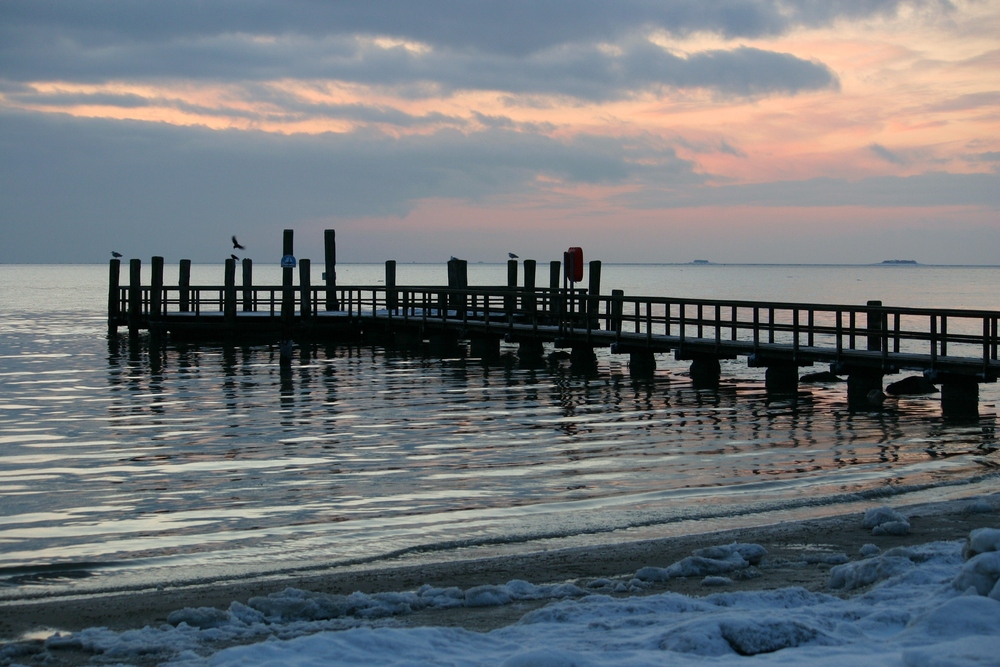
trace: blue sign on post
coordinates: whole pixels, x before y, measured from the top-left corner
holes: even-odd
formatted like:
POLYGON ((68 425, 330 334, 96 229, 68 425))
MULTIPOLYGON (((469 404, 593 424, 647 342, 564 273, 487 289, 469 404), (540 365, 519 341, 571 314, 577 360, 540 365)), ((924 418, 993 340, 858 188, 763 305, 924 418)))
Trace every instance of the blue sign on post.
POLYGON ((296 258, 292 255, 284 255, 281 260, 280 264, 283 269, 292 269, 296 267, 296 258))

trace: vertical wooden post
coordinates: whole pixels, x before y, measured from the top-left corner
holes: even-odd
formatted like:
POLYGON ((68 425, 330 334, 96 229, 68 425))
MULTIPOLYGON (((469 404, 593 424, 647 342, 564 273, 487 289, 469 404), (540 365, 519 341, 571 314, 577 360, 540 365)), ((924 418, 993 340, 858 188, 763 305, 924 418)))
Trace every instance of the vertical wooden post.
POLYGON ((550 261, 550 274, 549 287, 551 291, 548 298, 548 313, 551 314, 557 310, 557 304, 555 290, 559 290, 561 275, 561 264, 557 259, 550 261))
POLYGON ((599 308, 599 300, 602 264, 600 260, 593 260, 589 262, 589 280, 588 289, 587 312, 590 326, 594 328, 599 328, 598 312, 599 308))
POLYGON ((245 257, 242 261, 242 311, 249 312, 256 311, 253 287, 253 272, 252 259, 245 257))
MULTIPOLYGON (((282 293, 281 314, 282 320, 286 323, 290 323, 294 317, 294 310, 295 302, 293 284, 293 267, 282 267, 282 293)), ((293 257, 293 230, 285 229, 283 233, 282 258, 293 257)))
POLYGON ((120 316, 120 259, 111 259, 109 267, 108 315, 108 333, 109 337, 113 337, 117 335, 118 323, 120 316))
POLYGON ((616 338, 620 340, 620 335, 622 330, 623 310, 623 304, 624 290, 612 290, 611 317, 611 326, 613 331, 617 334, 616 338))
POLYGON ((179 276, 178 280, 179 292, 179 312, 190 312, 190 289, 191 259, 181 259, 179 265, 179 276))
POLYGON ((515 295, 518 281, 518 263, 516 259, 509 259, 507 263, 507 286, 511 293, 505 299, 505 308, 508 318, 512 316, 515 309, 517 299, 515 295))
POLYGON ((325 309, 329 311, 334 310, 339 310, 339 306, 335 291, 336 285, 336 243, 335 230, 329 229, 324 231, 325 267, 325 272, 326 298, 325 309))
POLYGON ((236 261, 232 258, 225 260, 224 293, 224 302, 223 311, 225 320, 229 323, 235 323, 237 308, 237 302, 235 281, 236 267, 236 261))
POLYGON ((311 263, 309 259, 303 259, 298 262, 300 274, 300 311, 302 319, 307 319, 311 317, 312 312, 311 293, 311 263))
MULTIPOLYGON (((882 347, 883 313, 870 310, 867 313, 867 329, 868 333, 867 340, 867 349, 871 351, 880 351, 882 347)), ((867 305, 868 309, 877 308, 881 308, 882 304, 881 300, 868 300, 867 305)))
POLYGON ((138 334, 142 310, 141 267, 141 260, 137 259, 130 259, 130 266, 128 299, 128 321, 129 335, 133 337, 138 334))
POLYGON ((395 313, 398 307, 398 292, 394 289, 396 285, 396 260, 387 260, 385 263, 385 278, 384 282, 386 287, 386 307, 391 313, 395 313))
MULTIPOLYGON (((468 289, 467 261, 455 258, 451 258, 448 263, 448 287, 454 289, 468 289)), ((453 295, 449 298, 450 306, 458 308, 464 308, 466 304, 466 299, 464 294, 453 295)))
POLYGON ((161 256, 154 256, 151 260, 151 280, 150 303, 150 309, 149 313, 151 321, 160 320, 163 314, 163 284, 164 258, 161 256))
POLYGON ((523 264, 524 274, 524 281, 525 295, 522 302, 522 309, 532 313, 536 311, 536 302, 534 293, 536 284, 536 261, 531 259, 526 259, 523 264))

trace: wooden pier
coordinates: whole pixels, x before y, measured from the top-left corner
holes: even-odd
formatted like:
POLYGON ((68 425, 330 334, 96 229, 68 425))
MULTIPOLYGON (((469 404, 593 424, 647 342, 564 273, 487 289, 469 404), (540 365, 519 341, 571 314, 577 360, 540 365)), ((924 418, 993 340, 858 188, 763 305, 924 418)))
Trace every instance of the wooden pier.
MULTIPOLYGON (((691 378, 697 388, 718 386, 721 360, 745 357, 750 366, 764 367, 767 391, 778 395, 796 392, 800 368, 827 363, 834 374, 847 376, 848 403, 854 407, 869 407, 880 398, 884 376, 914 370, 941 387, 943 414, 958 417, 978 415, 978 382, 995 382, 1000 372, 998 326, 1000 311, 891 307, 874 300, 862 305, 767 302, 624 295, 621 291, 600 294, 601 262, 590 262, 587 288, 566 286, 560 261, 550 262, 548 286, 536 286, 536 261, 523 261, 523 284, 517 284, 518 261, 510 260, 506 286, 468 286, 465 262, 454 259, 448 263, 448 287, 396 285, 394 261, 387 261, 384 286, 337 286, 334 231, 326 231, 326 262, 322 284, 313 284, 309 259, 298 260, 299 284, 294 284, 294 268, 284 266, 282 285, 252 285, 252 263, 242 260, 242 284, 236 284, 236 260, 226 260, 223 285, 190 285, 190 261, 181 260, 177 286, 163 284, 163 258, 153 257, 150 285, 140 284, 141 261, 130 260, 128 285, 120 285, 120 260, 111 260, 108 311, 109 334, 116 335, 119 327, 127 327, 132 336, 145 329, 155 336, 245 343, 297 339, 333 342, 362 340, 399 345, 429 344, 447 350, 467 340, 473 357, 499 357, 501 340, 517 344, 522 358, 541 357, 545 342, 570 351, 574 363, 588 363, 599 346, 630 357, 630 371, 639 376, 655 371, 655 353, 673 352, 678 360, 691 360, 691 378)), ((292 256, 291 232, 285 230, 284 257, 292 256)))

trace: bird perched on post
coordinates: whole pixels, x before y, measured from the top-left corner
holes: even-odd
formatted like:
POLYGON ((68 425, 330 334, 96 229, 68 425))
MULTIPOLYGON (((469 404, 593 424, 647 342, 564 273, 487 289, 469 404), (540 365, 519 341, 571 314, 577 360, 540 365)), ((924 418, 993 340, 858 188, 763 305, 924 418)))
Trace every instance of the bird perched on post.
POLYGON ((113 250, 112 252, 111 250, 112 257, 117 259, 122 257, 123 256, 122 254, 118 252, 113 250))
POLYGON ((235 255, 236 254, 231 254, 231 258, 235 261, 240 261, 240 258, 235 255))
POLYGON ((508 256, 510 259, 518 259, 519 257, 518 255, 513 253, 514 252, 510 252, 509 251, 508 256))
POLYGON ((231 238, 233 246, 233 249, 238 249, 245 250, 245 246, 241 245, 238 241, 236 236, 234 234, 231 238))

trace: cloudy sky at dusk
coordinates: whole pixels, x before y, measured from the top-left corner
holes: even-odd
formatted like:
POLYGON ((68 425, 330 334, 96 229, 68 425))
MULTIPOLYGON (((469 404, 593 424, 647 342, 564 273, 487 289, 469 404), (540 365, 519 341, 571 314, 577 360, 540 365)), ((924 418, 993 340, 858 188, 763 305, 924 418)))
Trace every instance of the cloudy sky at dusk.
POLYGON ((615 0, 426 0, 422 1, 192 0, 4 0, 0 5, 0 262, 102 262, 114 248, 130 256, 219 261, 229 255, 228 236, 237 232, 256 261, 277 261, 282 228, 295 228, 297 255, 320 257, 322 229, 335 228, 340 261, 445 261, 451 254, 477 261, 502 261, 509 250, 541 260, 558 258, 567 246, 583 246, 588 258, 640 262, 682 261, 865 263, 904 257, 927 263, 1000 264, 1000 0, 615 0))

